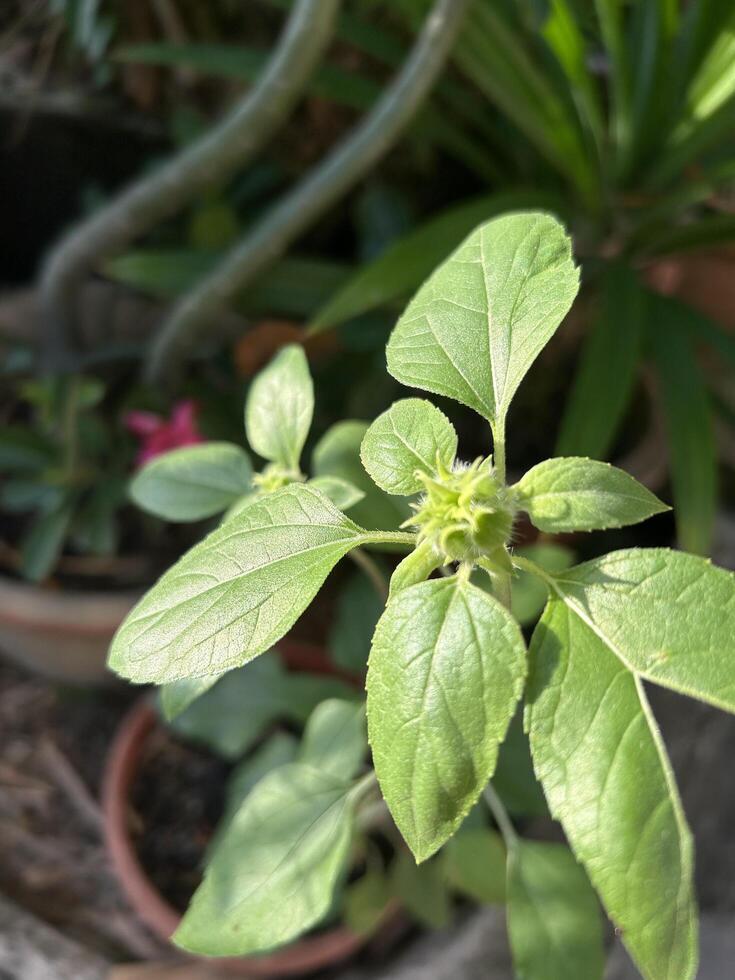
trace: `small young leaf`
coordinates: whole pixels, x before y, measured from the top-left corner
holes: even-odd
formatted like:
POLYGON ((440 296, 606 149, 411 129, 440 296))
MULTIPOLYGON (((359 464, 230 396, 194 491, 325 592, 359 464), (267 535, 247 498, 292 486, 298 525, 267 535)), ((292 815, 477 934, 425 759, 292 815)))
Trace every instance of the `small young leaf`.
POLYGON ((497 218, 477 228, 421 288, 395 327, 387 347, 388 370, 403 384, 454 398, 485 416, 493 425, 502 422, 517 387, 570 308, 578 290, 578 272, 572 260, 570 240, 554 217, 543 213, 516 213, 497 218))
POLYGON ((297 345, 289 345, 281 350, 271 362, 254 380, 249 391, 245 411, 245 425, 249 444, 263 458, 279 464, 292 471, 298 472, 301 453, 311 426, 314 406, 313 384, 303 348, 297 345))
POLYGON ((310 718, 304 733, 300 754, 300 761, 324 773, 329 773, 347 782, 356 775, 365 757, 367 750, 367 735, 365 727, 365 704, 332 699, 321 702, 310 718))
MULTIPOLYGON (((576 857, 583 863, 607 910, 646 980, 692 980, 696 971, 697 922, 693 894, 693 857, 691 836, 684 817, 670 764, 640 681, 630 673, 598 635, 558 598, 552 598, 533 636, 526 720, 536 772, 544 787, 552 814, 561 821, 576 857)), ((632 623, 640 622, 629 606, 624 615, 632 623)))
POLYGON ((508 854, 508 930, 516 975, 524 980, 570 980, 577 977, 587 980, 602 980, 605 958, 598 902, 585 874, 565 845, 519 840, 508 854))
POLYGON ((415 473, 435 474, 438 463, 448 469, 453 462, 457 449, 457 435, 451 423, 441 411, 425 399, 411 398, 396 402, 373 422, 363 439, 360 452, 363 465, 376 484, 387 492, 396 495, 411 495, 422 491, 423 485, 415 473))
POLYGON ((266 951, 294 939, 323 918, 330 908, 333 890, 347 860, 352 832, 352 814, 345 784, 333 776, 297 763, 279 768, 260 781, 231 820, 211 856, 205 876, 173 938, 176 945, 194 954, 216 956, 241 956, 266 951))
POLYGON ((200 697, 208 691, 224 675, 218 674, 194 678, 186 678, 163 685, 160 690, 160 698, 161 706, 165 719, 170 722, 182 713, 200 697))
POLYGON ((640 522, 656 514, 670 509, 627 473, 606 463, 578 457, 548 459, 530 469, 514 487, 519 507, 527 512, 533 524, 545 532, 554 533, 615 528, 640 522))
POLYGON ((390 593, 391 597, 406 588, 426 580, 431 574, 442 562, 442 557, 438 555, 431 542, 425 540, 420 544, 401 561, 394 571, 390 581, 390 593))
POLYGON ((707 559, 667 549, 629 549, 615 552, 582 564, 554 578, 553 587, 569 607, 629 669, 648 680, 735 713, 735 678, 732 652, 735 633, 735 574, 711 565, 707 559))
POLYGON ((525 648, 519 628, 510 615, 494 598, 467 582, 452 577, 421 583, 398 593, 390 601, 376 629, 370 656, 367 684, 368 729, 375 767, 383 795, 398 826, 418 861, 426 860, 456 831, 494 771, 498 751, 521 694, 525 672, 525 648))
POLYGON ((370 541, 372 537, 338 511, 328 499, 313 487, 294 483, 256 502, 206 537, 173 566, 132 610, 114 637, 108 661, 112 670, 136 683, 168 681, 223 672, 252 660, 283 636, 312 600, 334 564, 350 550, 370 541))
POLYGON ((444 869, 450 883, 453 888, 482 904, 496 904, 505 902, 506 892, 506 851, 500 836, 487 828, 467 829, 463 827, 447 844, 445 854, 444 869))
POLYGON ((433 929, 444 928, 451 922, 451 905, 449 889, 443 869, 443 861, 439 858, 418 866, 409 854, 401 851, 396 858, 392 871, 392 886, 395 893, 410 914, 421 924, 433 929))
POLYGON ((353 518, 364 527, 393 530, 409 516, 410 511, 403 501, 395 500, 387 496, 377 487, 364 470, 360 458, 360 446, 369 426, 368 422, 345 420, 334 425, 322 436, 314 449, 312 457, 312 469, 316 477, 331 476, 341 478, 364 492, 364 498, 355 505, 352 514, 353 518))
POLYGON ((334 476, 322 476, 310 480, 309 484, 315 487, 327 496, 339 510, 346 511, 365 498, 364 492, 348 481, 334 476))
POLYGON ((212 442, 178 448, 157 457, 140 470, 130 482, 130 496, 140 508, 166 520, 184 522, 201 520, 222 512, 248 491, 253 473, 247 453, 235 444, 212 442))

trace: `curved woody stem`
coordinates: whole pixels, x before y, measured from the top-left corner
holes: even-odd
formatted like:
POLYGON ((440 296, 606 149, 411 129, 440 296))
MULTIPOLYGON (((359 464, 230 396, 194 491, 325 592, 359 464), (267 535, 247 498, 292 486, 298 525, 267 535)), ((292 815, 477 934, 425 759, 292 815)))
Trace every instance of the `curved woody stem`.
POLYGON ((275 51, 254 87, 212 131, 150 175, 137 181, 86 220, 75 226, 50 252, 43 267, 40 279, 46 358, 52 368, 68 367, 70 342, 80 347, 74 306, 80 285, 100 260, 117 253, 162 220, 174 214, 203 189, 227 179, 252 159, 283 122, 303 93, 307 81, 332 37, 341 0, 297 0, 275 51))
POLYGON ((181 300, 163 326, 153 346, 149 376, 157 379, 175 369, 199 335, 203 326, 226 309, 236 295, 252 282, 266 267, 283 254, 291 244, 316 218, 333 205, 387 153, 426 97, 445 62, 461 25, 469 0, 436 0, 402 70, 363 121, 327 158, 266 214, 259 224, 199 286, 181 300))

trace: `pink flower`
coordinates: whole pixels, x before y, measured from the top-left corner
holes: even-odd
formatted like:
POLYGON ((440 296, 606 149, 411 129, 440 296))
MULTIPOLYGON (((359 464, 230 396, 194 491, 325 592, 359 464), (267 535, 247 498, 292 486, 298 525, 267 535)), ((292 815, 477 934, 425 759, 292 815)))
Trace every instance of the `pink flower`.
POLYGON ((174 448, 201 443, 204 439, 197 425, 198 406, 194 400, 183 400, 176 403, 172 409, 170 420, 149 412, 133 410, 125 414, 123 421, 127 429, 140 439, 140 447, 136 459, 136 466, 141 467, 157 456, 174 448))

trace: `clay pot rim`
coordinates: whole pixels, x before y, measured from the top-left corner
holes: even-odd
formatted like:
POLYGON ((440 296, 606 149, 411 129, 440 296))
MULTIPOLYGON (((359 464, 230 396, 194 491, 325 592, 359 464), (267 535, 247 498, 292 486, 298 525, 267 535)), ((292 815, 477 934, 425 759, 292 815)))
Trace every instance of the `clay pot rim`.
MULTIPOLYGON (((105 763, 102 791, 103 828, 106 847, 115 873, 130 904, 139 917, 160 939, 169 942, 182 917, 157 890, 138 859, 128 828, 128 794, 137 774, 145 745, 161 723, 150 696, 146 694, 139 699, 124 717, 115 735, 105 763)), ((370 934, 358 934, 343 926, 306 936, 281 949, 258 956, 237 958, 215 958, 211 961, 226 972, 253 977, 273 977, 304 974, 336 964, 352 956, 372 938, 370 934)), ((333 666, 318 647, 295 641, 285 641, 278 646, 287 666, 291 669, 337 676, 360 688, 361 681, 333 666)), ((398 908, 390 904, 376 932, 396 919, 398 908)))

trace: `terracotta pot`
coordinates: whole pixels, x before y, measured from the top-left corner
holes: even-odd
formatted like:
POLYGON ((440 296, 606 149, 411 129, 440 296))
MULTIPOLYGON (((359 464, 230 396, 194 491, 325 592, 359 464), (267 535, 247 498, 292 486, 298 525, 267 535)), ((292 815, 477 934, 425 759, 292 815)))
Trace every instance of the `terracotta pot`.
MULTIPOLYGON (((139 917, 156 935, 169 942, 182 917, 156 889, 138 859, 129 831, 129 795, 140 765, 146 743, 159 724, 159 719, 148 698, 143 698, 127 715, 118 730, 107 759, 102 798, 106 844, 112 863, 126 896, 139 917)), ((339 927, 307 936, 280 950, 261 956, 236 959, 214 959, 217 967, 241 976, 260 977, 296 976, 306 974, 346 960, 367 943, 369 936, 359 935, 344 927, 339 927)), ((293 641, 279 643, 279 649, 288 669, 340 677, 359 688, 363 682, 334 667, 318 648, 293 641)), ((389 910, 384 921, 386 926, 392 925, 395 910, 389 910)))
POLYGON ((98 684, 112 679, 106 668, 107 653, 113 634, 139 597, 139 593, 130 591, 106 592, 54 590, 0 575, 0 652, 32 671, 55 681, 73 684, 98 684))

